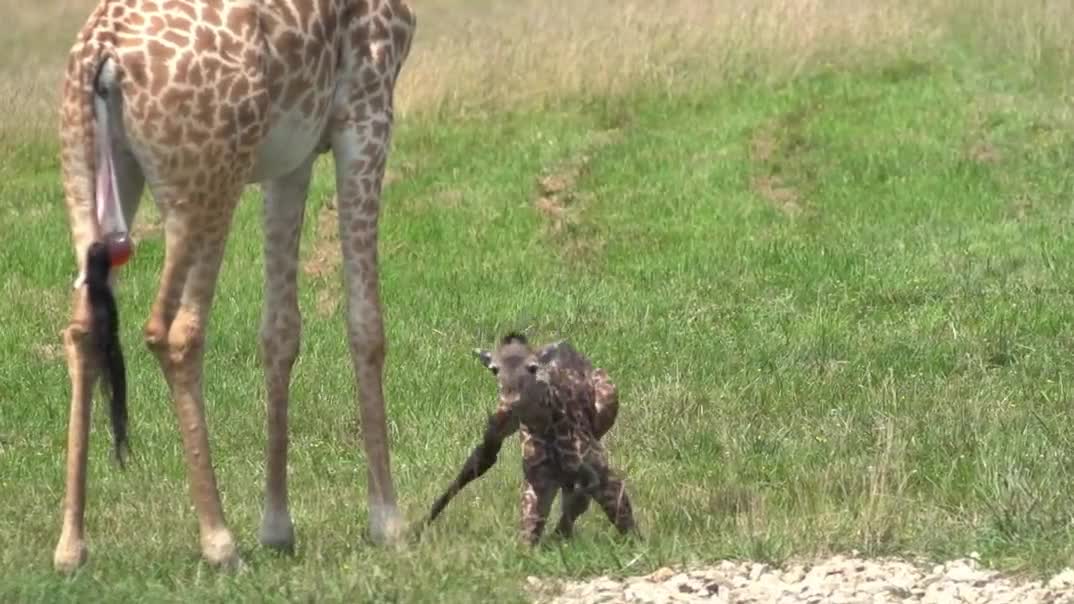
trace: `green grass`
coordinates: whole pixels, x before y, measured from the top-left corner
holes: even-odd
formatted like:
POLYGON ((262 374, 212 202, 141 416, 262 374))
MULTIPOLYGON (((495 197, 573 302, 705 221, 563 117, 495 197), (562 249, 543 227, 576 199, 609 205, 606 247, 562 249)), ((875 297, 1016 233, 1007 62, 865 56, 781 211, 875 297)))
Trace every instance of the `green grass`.
MULTIPOLYGON (((72 580, 54 575, 50 563, 60 521, 68 387, 58 332, 65 325, 72 268, 54 145, 30 139, 6 147, 1 184, 0 351, 0 601, 206 601, 516 601, 526 575, 636 574, 669 563, 741 558, 775 561, 845 550, 942 558, 978 551, 987 565, 1038 574, 1071 564, 1074 553, 1074 419, 1072 401, 1074 290, 1074 124, 1059 70, 992 61, 969 36, 923 53, 847 68, 820 68, 780 81, 687 87, 677 93, 583 96, 550 106, 435 118, 417 112, 399 121, 382 221, 382 290, 390 345, 386 383, 395 478, 407 519, 416 521, 464 460, 494 402, 494 383, 468 353, 514 327, 539 340, 568 337, 610 372, 621 388, 622 412, 608 440, 614 464, 626 473, 645 540, 621 543, 595 508, 582 519, 576 542, 528 550, 516 544, 519 450, 508 446, 496 468, 461 494, 422 543, 394 552, 365 543, 365 471, 355 425, 355 398, 336 273, 301 275, 304 334, 292 391, 291 493, 299 543, 294 559, 275 556, 255 544, 263 476, 263 390, 256 338, 261 308, 259 195, 251 188, 236 220, 210 327, 206 386, 213 451, 226 512, 248 566, 239 576, 219 575, 200 563, 178 432, 162 376, 140 340, 163 251, 160 236, 147 236, 125 273, 119 295, 129 370, 133 459, 126 473, 109 464, 106 414, 94 414, 87 522, 91 562, 72 580), (549 176, 561 183, 542 195, 538 182, 549 176)), ((331 160, 320 161, 306 219, 305 259, 334 250, 316 227, 331 193, 331 160)))

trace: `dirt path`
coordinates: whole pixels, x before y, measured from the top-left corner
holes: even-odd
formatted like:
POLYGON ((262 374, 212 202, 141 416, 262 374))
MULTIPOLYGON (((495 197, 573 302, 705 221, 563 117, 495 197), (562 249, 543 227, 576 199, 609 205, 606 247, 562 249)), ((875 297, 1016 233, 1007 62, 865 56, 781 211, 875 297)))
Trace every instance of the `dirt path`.
POLYGON ((789 564, 780 570, 764 564, 725 562, 709 567, 692 569, 662 568, 648 576, 634 577, 619 581, 604 577, 582 582, 550 583, 531 578, 530 585, 537 602, 554 604, 627 603, 649 604, 710 602, 715 603, 887 603, 892 602, 951 603, 1033 603, 1074 604, 1074 569, 1067 569, 1045 580, 1022 580, 985 568, 972 558, 954 560, 941 565, 924 566, 897 559, 866 559, 837 556, 811 564, 789 564))

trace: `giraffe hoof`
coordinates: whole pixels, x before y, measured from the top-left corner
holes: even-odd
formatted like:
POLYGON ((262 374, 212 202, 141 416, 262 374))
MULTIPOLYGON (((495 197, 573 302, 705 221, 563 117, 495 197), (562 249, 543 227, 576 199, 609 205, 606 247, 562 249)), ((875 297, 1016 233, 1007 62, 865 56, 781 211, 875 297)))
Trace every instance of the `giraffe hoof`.
POLYGON ((230 532, 224 528, 215 532, 202 537, 202 556, 207 563, 223 570, 239 570, 242 566, 242 561, 238 555, 234 540, 230 532))
POLYGON ((397 508, 393 505, 372 504, 370 508, 370 538, 376 545, 402 545, 404 537, 403 523, 397 508))
POLYGON ((63 538, 58 544, 54 554, 53 564, 56 571, 65 574, 71 574, 80 568, 86 561, 88 556, 88 552, 87 548, 82 540, 69 539, 63 538))
POLYGON ((286 554, 293 554, 295 549, 295 536, 293 524, 289 516, 273 516, 267 513, 263 519, 259 533, 260 543, 264 546, 286 554))

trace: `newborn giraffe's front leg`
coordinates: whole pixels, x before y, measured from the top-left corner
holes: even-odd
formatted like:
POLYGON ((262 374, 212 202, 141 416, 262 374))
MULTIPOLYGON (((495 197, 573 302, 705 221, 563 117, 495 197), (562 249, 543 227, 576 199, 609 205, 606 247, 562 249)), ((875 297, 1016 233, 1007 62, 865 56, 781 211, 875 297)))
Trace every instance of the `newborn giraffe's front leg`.
POLYGON ((523 542, 530 546, 535 545, 539 542, 544 530, 558 486, 546 473, 542 472, 531 476, 527 476, 523 484, 521 503, 521 535, 523 542))
POLYGON ((560 486, 559 476, 555 475, 550 464, 554 462, 556 452, 551 444, 525 431, 522 438, 524 480, 522 485, 520 526, 521 540, 528 545, 535 545, 539 542, 544 529, 557 491, 560 486))

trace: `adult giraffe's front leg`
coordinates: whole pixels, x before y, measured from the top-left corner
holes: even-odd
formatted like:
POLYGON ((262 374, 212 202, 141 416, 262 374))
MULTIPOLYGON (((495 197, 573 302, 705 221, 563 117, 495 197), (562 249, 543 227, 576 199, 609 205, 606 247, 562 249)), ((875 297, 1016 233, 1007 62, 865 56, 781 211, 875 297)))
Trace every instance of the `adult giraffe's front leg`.
POLYGON ((289 510, 287 484, 288 430, 288 404, 292 369, 299 352, 301 333, 301 318, 297 294, 297 282, 299 247, 306 200, 315 156, 311 156, 304 164, 290 174, 265 184, 263 213, 265 278, 264 305, 260 335, 262 360, 265 370, 267 426, 265 502, 260 530, 260 540, 264 545, 289 552, 293 551, 295 538, 293 523, 289 510))
POLYGON ((371 536, 376 543, 393 542, 399 537, 401 525, 391 471, 386 412, 382 381, 387 346, 379 296, 377 232, 382 181, 390 142, 392 118, 390 113, 385 112, 347 121, 333 134, 333 152, 335 156, 338 218, 347 300, 347 332, 354 369, 358 383, 359 415, 367 463, 367 485, 371 536))

